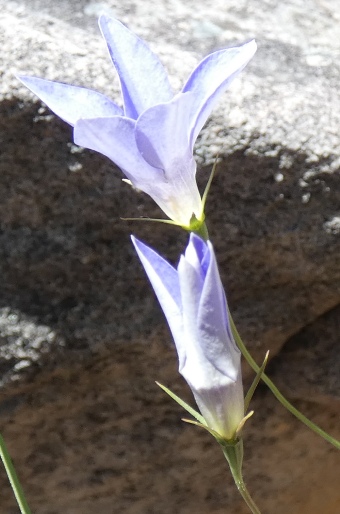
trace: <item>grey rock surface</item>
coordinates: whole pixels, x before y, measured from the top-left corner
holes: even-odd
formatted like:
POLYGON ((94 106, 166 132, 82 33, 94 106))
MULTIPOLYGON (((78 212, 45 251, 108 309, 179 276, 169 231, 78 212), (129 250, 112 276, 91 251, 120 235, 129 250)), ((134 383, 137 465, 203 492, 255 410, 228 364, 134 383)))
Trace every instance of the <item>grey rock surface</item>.
MULTIPOLYGON (((203 435, 182 460, 181 454, 194 438, 188 429, 182 435, 178 409, 156 394, 151 384, 157 379, 176 389, 175 356, 165 322, 132 249, 128 235, 132 232, 176 262, 187 237, 176 228, 122 221, 120 217, 161 217, 157 207, 146 196, 136 193, 121 181, 122 173, 103 156, 73 146, 71 130, 19 84, 16 72, 92 87, 119 101, 119 85, 95 21, 102 11, 117 17, 147 41, 168 69, 174 89, 178 90, 193 66, 208 52, 256 37, 259 49, 254 59, 227 92, 199 137, 196 148, 199 184, 203 188, 217 154, 220 160, 207 207, 207 220, 238 329, 259 362, 269 347, 272 357, 271 372, 284 391, 333 434, 338 429, 334 420, 339 399, 340 207, 339 139, 340 9, 335 0, 293 0, 286 2, 215 0, 213 8, 204 2, 171 0, 135 2, 42 1, 0 2, 0 75, 0 265, 2 284, 0 291, 0 380, 7 384, 1 393, 2 429, 29 487, 35 513, 108 513, 225 512, 226 503, 234 514, 246 512, 231 492, 229 498, 222 491, 226 472, 222 461, 213 471, 224 481, 213 479, 208 464, 213 455, 203 435), (136 432, 142 454, 134 470, 136 432), (198 472, 191 484, 193 461, 198 472), (163 488, 158 476, 169 476, 163 488), (160 413, 167 422, 159 428, 160 413)), ((336 455, 283 413, 270 399, 263 409, 264 390, 256 401, 259 419, 248 434, 251 457, 246 471, 267 511, 337 514, 336 455), (265 425, 266 458, 260 448, 259 423, 265 425), (293 439, 300 451, 285 462, 293 439), (263 475, 256 479, 254 470, 261 455, 263 475), (328 486, 317 496, 317 485, 322 479, 328 486), (270 482, 274 504, 265 489, 270 482), (309 453, 309 458, 302 461, 298 455, 309 453)), ((1 500, 7 512, 16 512, 8 491, 1 500)))

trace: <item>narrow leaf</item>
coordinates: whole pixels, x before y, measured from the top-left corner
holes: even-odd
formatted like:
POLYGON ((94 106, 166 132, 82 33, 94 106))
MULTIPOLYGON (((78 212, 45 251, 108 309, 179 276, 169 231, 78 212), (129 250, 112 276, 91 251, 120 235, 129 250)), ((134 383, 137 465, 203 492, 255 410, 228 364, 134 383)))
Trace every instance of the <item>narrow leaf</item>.
POLYGON ((156 381, 156 384, 165 392, 175 401, 198 421, 198 422, 204 426, 207 426, 206 422, 202 415, 194 409, 183 400, 170 390, 168 388, 156 381))
POLYGON ((121 217, 120 219, 124 221, 137 221, 156 222, 163 223, 178 226, 178 223, 175 222, 171 220, 156 219, 147 217, 135 218, 125 218, 121 217))
POLYGON ((207 199, 208 194, 210 190, 210 189, 215 173, 218 162, 218 160, 219 156, 217 155, 211 172, 207 183, 203 194, 202 199, 203 211, 204 211, 207 199))
POLYGON ((182 418, 182 421, 199 427, 204 429, 210 433, 216 440, 219 444, 221 444, 226 441, 217 433, 217 432, 203 424, 193 420, 185 419, 187 418, 182 418))
POLYGON ((239 435, 243 427, 246 422, 254 413, 254 411, 250 411, 241 421, 238 426, 237 431, 236 429, 236 434, 239 435))
POLYGON ((250 402, 252 398, 257 386, 260 381, 265 368, 268 360, 269 352, 268 350, 261 366, 258 370, 253 382, 245 398, 245 411, 247 411, 249 407, 250 402))

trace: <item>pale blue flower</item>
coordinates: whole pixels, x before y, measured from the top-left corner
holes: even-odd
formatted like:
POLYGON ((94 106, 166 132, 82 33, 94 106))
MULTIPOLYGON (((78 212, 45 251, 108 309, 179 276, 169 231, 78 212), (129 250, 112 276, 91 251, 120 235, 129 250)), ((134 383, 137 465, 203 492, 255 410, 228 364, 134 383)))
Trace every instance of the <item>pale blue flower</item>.
POLYGON ((144 42, 117 20, 102 15, 99 21, 100 28, 106 41, 112 62, 118 73, 125 107, 121 108, 105 96, 92 90, 31 77, 21 76, 22 82, 37 95, 61 118, 74 127, 74 140, 76 144, 99 152, 107 156, 120 167, 132 185, 150 195, 165 213, 174 223, 190 229, 192 219, 204 221, 203 205, 196 183, 196 165, 193 156, 193 147, 197 136, 220 96, 253 56, 256 50, 256 42, 252 41, 242 46, 218 51, 207 56, 192 73, 180 93, 174 95, 164 68, 157 57, 144 42))
POLYGON ((132 236, 132 240, 166 317, 174 339, 179 359, 179 370, 192 390, 197 404, 208 426, 227 440, 234 439, 238 428, 244 417, 244 402, 240 362, 241 354, 234 341, 230 327, 226 299, 211 242, 206 243, 192 232, 185 254, 181 256, 177 270, 153 250, 132 236))

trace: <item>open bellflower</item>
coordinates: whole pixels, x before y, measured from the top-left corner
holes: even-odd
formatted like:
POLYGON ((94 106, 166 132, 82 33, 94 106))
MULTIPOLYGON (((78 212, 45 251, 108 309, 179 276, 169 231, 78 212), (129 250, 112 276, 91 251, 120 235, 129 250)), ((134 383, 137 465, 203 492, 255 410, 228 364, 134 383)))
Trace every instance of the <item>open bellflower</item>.
POLYGON ((153 250, 132 236, 132 241, 153 287, 169 324, 177 349, 179 360, 179 370, 191 388, 197 404, 209 428, 215 431, 224 439, 230 441, 235 439, 237 430, 244 417, 244 402, 241 372, 241 354, 235 343, 230 329, 226 299, 219 273, 212 245, 192 233, 185 254, 181 256, 177 269, 173 267, 153 250))
POLYGON ((99 20, 100 29, 106 41, 112 62, 119 76, 123 100, 123 109, 105 96, 93 90, 21 75, 20 80, 59 116, 74 127, 74 143, 104 154, 120 167, 131 184, 151 196, 169 218, 176 224, 190 230, 195 223, 204 221, 204 208, 196 182, 196 165, 193 155, 193 147, 197 136, 220 96, 253 56, 256 50, 256 42, 252 41, 241 46, 217 51, 209 55, 195 68, 179 94, 174 95, 165 70, 157 57, 144 42, 117 20, 102 15, 99 20))

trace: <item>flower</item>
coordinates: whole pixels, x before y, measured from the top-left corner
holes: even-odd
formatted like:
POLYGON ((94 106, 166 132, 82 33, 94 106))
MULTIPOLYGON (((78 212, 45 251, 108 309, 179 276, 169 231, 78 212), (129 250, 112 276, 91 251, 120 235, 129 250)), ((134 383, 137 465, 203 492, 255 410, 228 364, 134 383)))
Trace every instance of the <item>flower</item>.
POLYGON ((226 299, 211 242, 206 243, 192 232, 185 254, 181 256, 177 270, 152 249, 132 236, 132 241, 153 287, 166 317, 175 342, 179 360, 179 370, 191 388, 197 404, 209 428, 215 431, 223 438, 229 441, 236 438, 237 429, 244 418, 244 402, 240 362, 241 354, 235 343, 230 329, 226 299))
POLYGON ((151 196, 164 212, 173 222, 190 230, 194 220, 204 221, 204 208, 195 179, 196 165, 193 155, 193 147, 198 134, 220 96, 253 56, 256 50, 256 42, 252 41, 242 46, 218 51, 207 56, 192 73, 180 93, 174 95, 164 68, 157 57, 144 42, 117 20, 102 15, 99 20, 100 29, 106 41, 112 62, 119 75, 124 107, 121 108, 104 95, 92 90, 27 76, 19 76, 20 80, 66 122, 74 127, 74 143, 104 154, 120 167, 131 184, 151 196))

